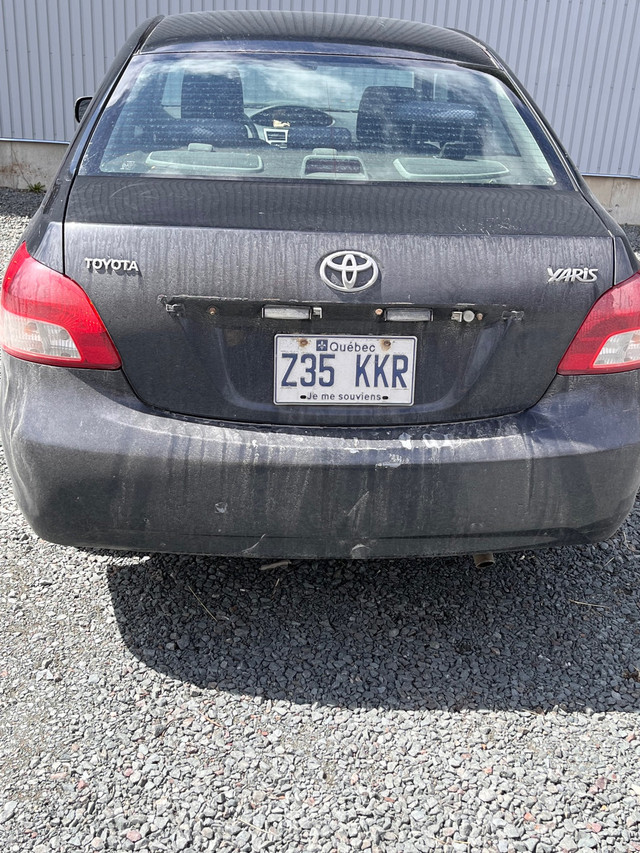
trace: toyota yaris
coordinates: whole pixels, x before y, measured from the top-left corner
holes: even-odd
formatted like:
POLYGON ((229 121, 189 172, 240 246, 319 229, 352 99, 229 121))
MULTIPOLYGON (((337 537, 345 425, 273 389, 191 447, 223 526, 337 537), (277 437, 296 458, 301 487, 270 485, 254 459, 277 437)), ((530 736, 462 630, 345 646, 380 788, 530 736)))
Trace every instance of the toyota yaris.
POLYGON ((2 437, 18 503, 37 534, 54 542, 83 546, 264 557, 375 557, 472 553, 598 541, 612 534, 628 513, 640 482, 640 277, 636 260, 621 231, 595 201, 529 96, 493 51, 471 36, 420 24, 355 16, 213 12, 152 19, 133 34, 88 106, 62 167, 8 268, 2 291, 2 437))

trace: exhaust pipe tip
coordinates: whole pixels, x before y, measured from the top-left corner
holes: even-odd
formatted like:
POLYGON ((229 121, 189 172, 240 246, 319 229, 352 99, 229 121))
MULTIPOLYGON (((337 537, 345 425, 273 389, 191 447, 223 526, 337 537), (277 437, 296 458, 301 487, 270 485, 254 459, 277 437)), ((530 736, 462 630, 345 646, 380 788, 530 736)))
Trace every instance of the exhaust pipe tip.
POLYGON ((487 552, 485 553, 475 553, 472 555, 474 563, 477 568, 487 568, 495 564, 495 558, 493 552, 487 552))

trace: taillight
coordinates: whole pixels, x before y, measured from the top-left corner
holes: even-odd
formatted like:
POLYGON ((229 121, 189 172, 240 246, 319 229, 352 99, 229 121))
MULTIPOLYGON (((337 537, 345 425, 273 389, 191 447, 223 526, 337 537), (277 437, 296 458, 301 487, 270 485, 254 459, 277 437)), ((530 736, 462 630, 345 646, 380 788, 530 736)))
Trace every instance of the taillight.
POLYGON ((608 373, 625 371, 640 368, 640 273, 636 273, 629 279, 605 292, 592 307, 562 359, 558 368, 558 373, 567 375, 608 373))
POLYGON ((31 258, 23 242, 15 253, 8 267, 2 286, 0 321, 0 343, 6 352, 19 358, 51 365, 87 368, 116 369, 121 365, 119 355, 90 299, 77 283, 31 258))

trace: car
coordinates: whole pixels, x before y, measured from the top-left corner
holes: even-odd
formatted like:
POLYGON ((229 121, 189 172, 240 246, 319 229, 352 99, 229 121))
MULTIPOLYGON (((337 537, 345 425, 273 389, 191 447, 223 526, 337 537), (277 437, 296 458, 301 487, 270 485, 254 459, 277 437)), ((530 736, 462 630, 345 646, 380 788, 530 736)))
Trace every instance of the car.
POLYGON ((419 23, 363 16, 221 11, 152 18, 133 33, 93 98, 77 102, 79 126, 63 164, 8 267, 2 290, 2 438, 18 504, 35 532, 49 541, 81 547, 290 559, 421 557, 470 554, 484 566, 495 552, 596 542, 612 535, 631 509, 640 481, 640 278, 637 261, 622 231, 598 204, 529 95, 494 51, 472 36, 419 23))

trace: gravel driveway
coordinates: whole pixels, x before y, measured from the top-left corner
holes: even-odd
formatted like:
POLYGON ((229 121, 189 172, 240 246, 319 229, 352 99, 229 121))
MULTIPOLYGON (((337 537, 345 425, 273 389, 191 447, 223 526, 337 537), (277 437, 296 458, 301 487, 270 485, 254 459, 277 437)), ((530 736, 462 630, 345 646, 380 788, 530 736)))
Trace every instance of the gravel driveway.
MULTIPOLYGON (((474 570, 470 559, 297 563, 272 567, 246 560, 85 552, 43 543, 29 531, 15 507, 6 470, 0 459, 0 590, 6 616, 0 627, 0 850, 4 851, 143 850, 190 851, 481 851, 640 851, 640 505, 616 538, 598 546, 503 555, 492 570, 474 570)), ((0 268, 5 263, 38 197, 0 190, 0 268)))

